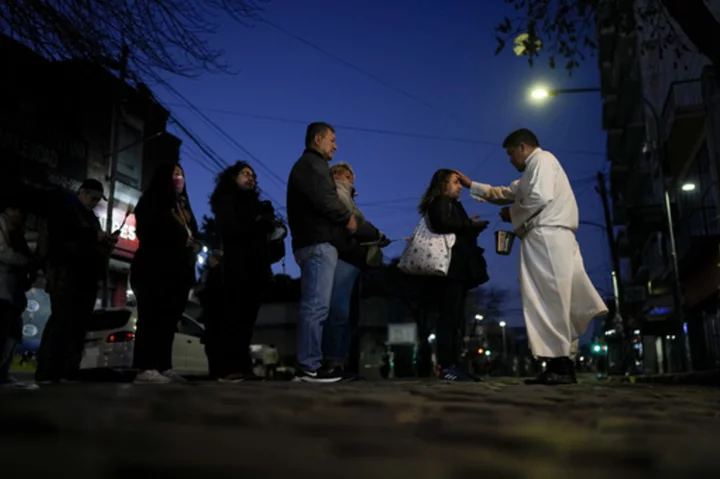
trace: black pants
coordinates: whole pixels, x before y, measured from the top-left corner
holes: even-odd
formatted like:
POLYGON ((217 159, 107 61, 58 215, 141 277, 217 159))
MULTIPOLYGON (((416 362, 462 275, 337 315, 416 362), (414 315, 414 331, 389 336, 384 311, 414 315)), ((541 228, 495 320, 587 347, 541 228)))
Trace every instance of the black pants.
POLYGON ((449 278, 438 278, 437 283, 439 314, 436 326, 437 354, 437 359, 442 368, 456 365, 459 359, 459 331, 463 321, 467 290, 464 282, 449 278))
POLYGON ((97 283, 88 281, 85 285, 78 281, 65 280, 61 287, 55 288, 50 292, 51 306, 51 314, 44 329, 37 359, 37 366, 35 377, 37 381, 58 381, 64 379, 77 379, 84 350, 87 328, 91 319, 97 297, 97 283))
POLYGON ((262 287, 259 282, 245 281, 235 281, 231 278, 223 284, 218 286, 219 290, 214 294, 210 292, 209 297, 216 297, 221 307, 208 312, 205 318, 205 350, 208 360, 210 377, 220 378, 235 374, 250 374, 253 369, 250 354, 250 346, 261 303, 262 287))
POLYGON ((142 371, 151 370, 164 371, 172 369, 172 350, 175 332, 186 308, 190 286, 186 281, 172 281, 173 277, 166 277, 154 283, 143 281, 139 285, 132 284, 136 296, 138 317, 134 348, 134 368, 142 371))

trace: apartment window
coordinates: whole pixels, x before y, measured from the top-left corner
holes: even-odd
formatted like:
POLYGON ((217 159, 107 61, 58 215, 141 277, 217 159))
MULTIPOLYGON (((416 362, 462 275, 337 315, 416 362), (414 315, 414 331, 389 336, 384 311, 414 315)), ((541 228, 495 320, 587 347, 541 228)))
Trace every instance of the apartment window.
POLYGON ((144 145, 142 141, 143 135, 142 130, 124 121, 120 128, 120 136, 119 147, 121 150, 118 155, 117 176, 118 181, 135 188, 141 189, 142 183, 142 171, 143 149, 144 145))

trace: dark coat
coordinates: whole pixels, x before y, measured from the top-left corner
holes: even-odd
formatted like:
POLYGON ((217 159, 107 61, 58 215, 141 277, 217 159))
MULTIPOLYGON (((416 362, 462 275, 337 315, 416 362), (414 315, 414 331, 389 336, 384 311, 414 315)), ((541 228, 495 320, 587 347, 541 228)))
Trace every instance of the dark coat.
POLYGON ((221 263, 225 277, 234 281, 251 281, 268 280, 271 273, 271 266, 268 235, 275 228, 275 219, 274 210, 269 202, 261 202, 254 191, 243 191, 237 188, 233 190, 220 193, 215 196, 212 206, 223 253, 221 263))
POLYGON ((290 173, 287 192, 287 208, 288 222, 292 237, 292 247, 294 251, 306 247, 322 243, 329 243, 341 250, 347 239, 347 234, 346 226, 351 217, 351 213, 338 197, 335 183, 332 177, 326 160, 318 153, 312 150, 306 150, 293 167, 290 173))
POLYGON ((484 250, 477 246, 477 240, 480 230, 470 219, 461 203, 446 196, 439 196, 430 203, 426 212, 429 227, 434 233, 441 234, 455 233, 456 241, 452 249, 451 262, 447 277, 464 281, 469 288, 475 287, 488 281, 487 265, 484 258, 484 250))

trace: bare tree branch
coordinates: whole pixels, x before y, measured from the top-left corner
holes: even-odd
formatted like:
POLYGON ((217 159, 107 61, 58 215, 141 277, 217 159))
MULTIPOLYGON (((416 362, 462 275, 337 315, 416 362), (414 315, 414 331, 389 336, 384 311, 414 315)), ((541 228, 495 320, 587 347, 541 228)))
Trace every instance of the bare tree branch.
POLYGON ((165 73, 189 77, 196 76, 205 71, 234 73, 223 60, 224 52, 211 46, 208 41, 228 19, 250 28, 260 19, 261 4, 270 0, 147 0, 143 1, 123 0, 4 0, 0 5, 0 32, 24 43, 34 50, 52 59, 84 59, 110 66, 116 64, 124 42, 130 46, 131 54, 128 69, 143 79, 165 73))

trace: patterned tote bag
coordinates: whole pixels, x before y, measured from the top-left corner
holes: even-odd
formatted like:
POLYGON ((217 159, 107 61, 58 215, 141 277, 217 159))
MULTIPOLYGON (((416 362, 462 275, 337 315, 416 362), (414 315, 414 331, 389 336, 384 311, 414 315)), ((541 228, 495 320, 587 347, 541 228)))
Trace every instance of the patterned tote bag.
POLYGON ((446 276, 449 269, 451 257, 451 250, 456 240, 456 235, 452 233, 448 234, 437 234, 432 232, 425 217, 423 217, 412 234, 398 264, 400 270, 407 274, 422 276, 446 276))

